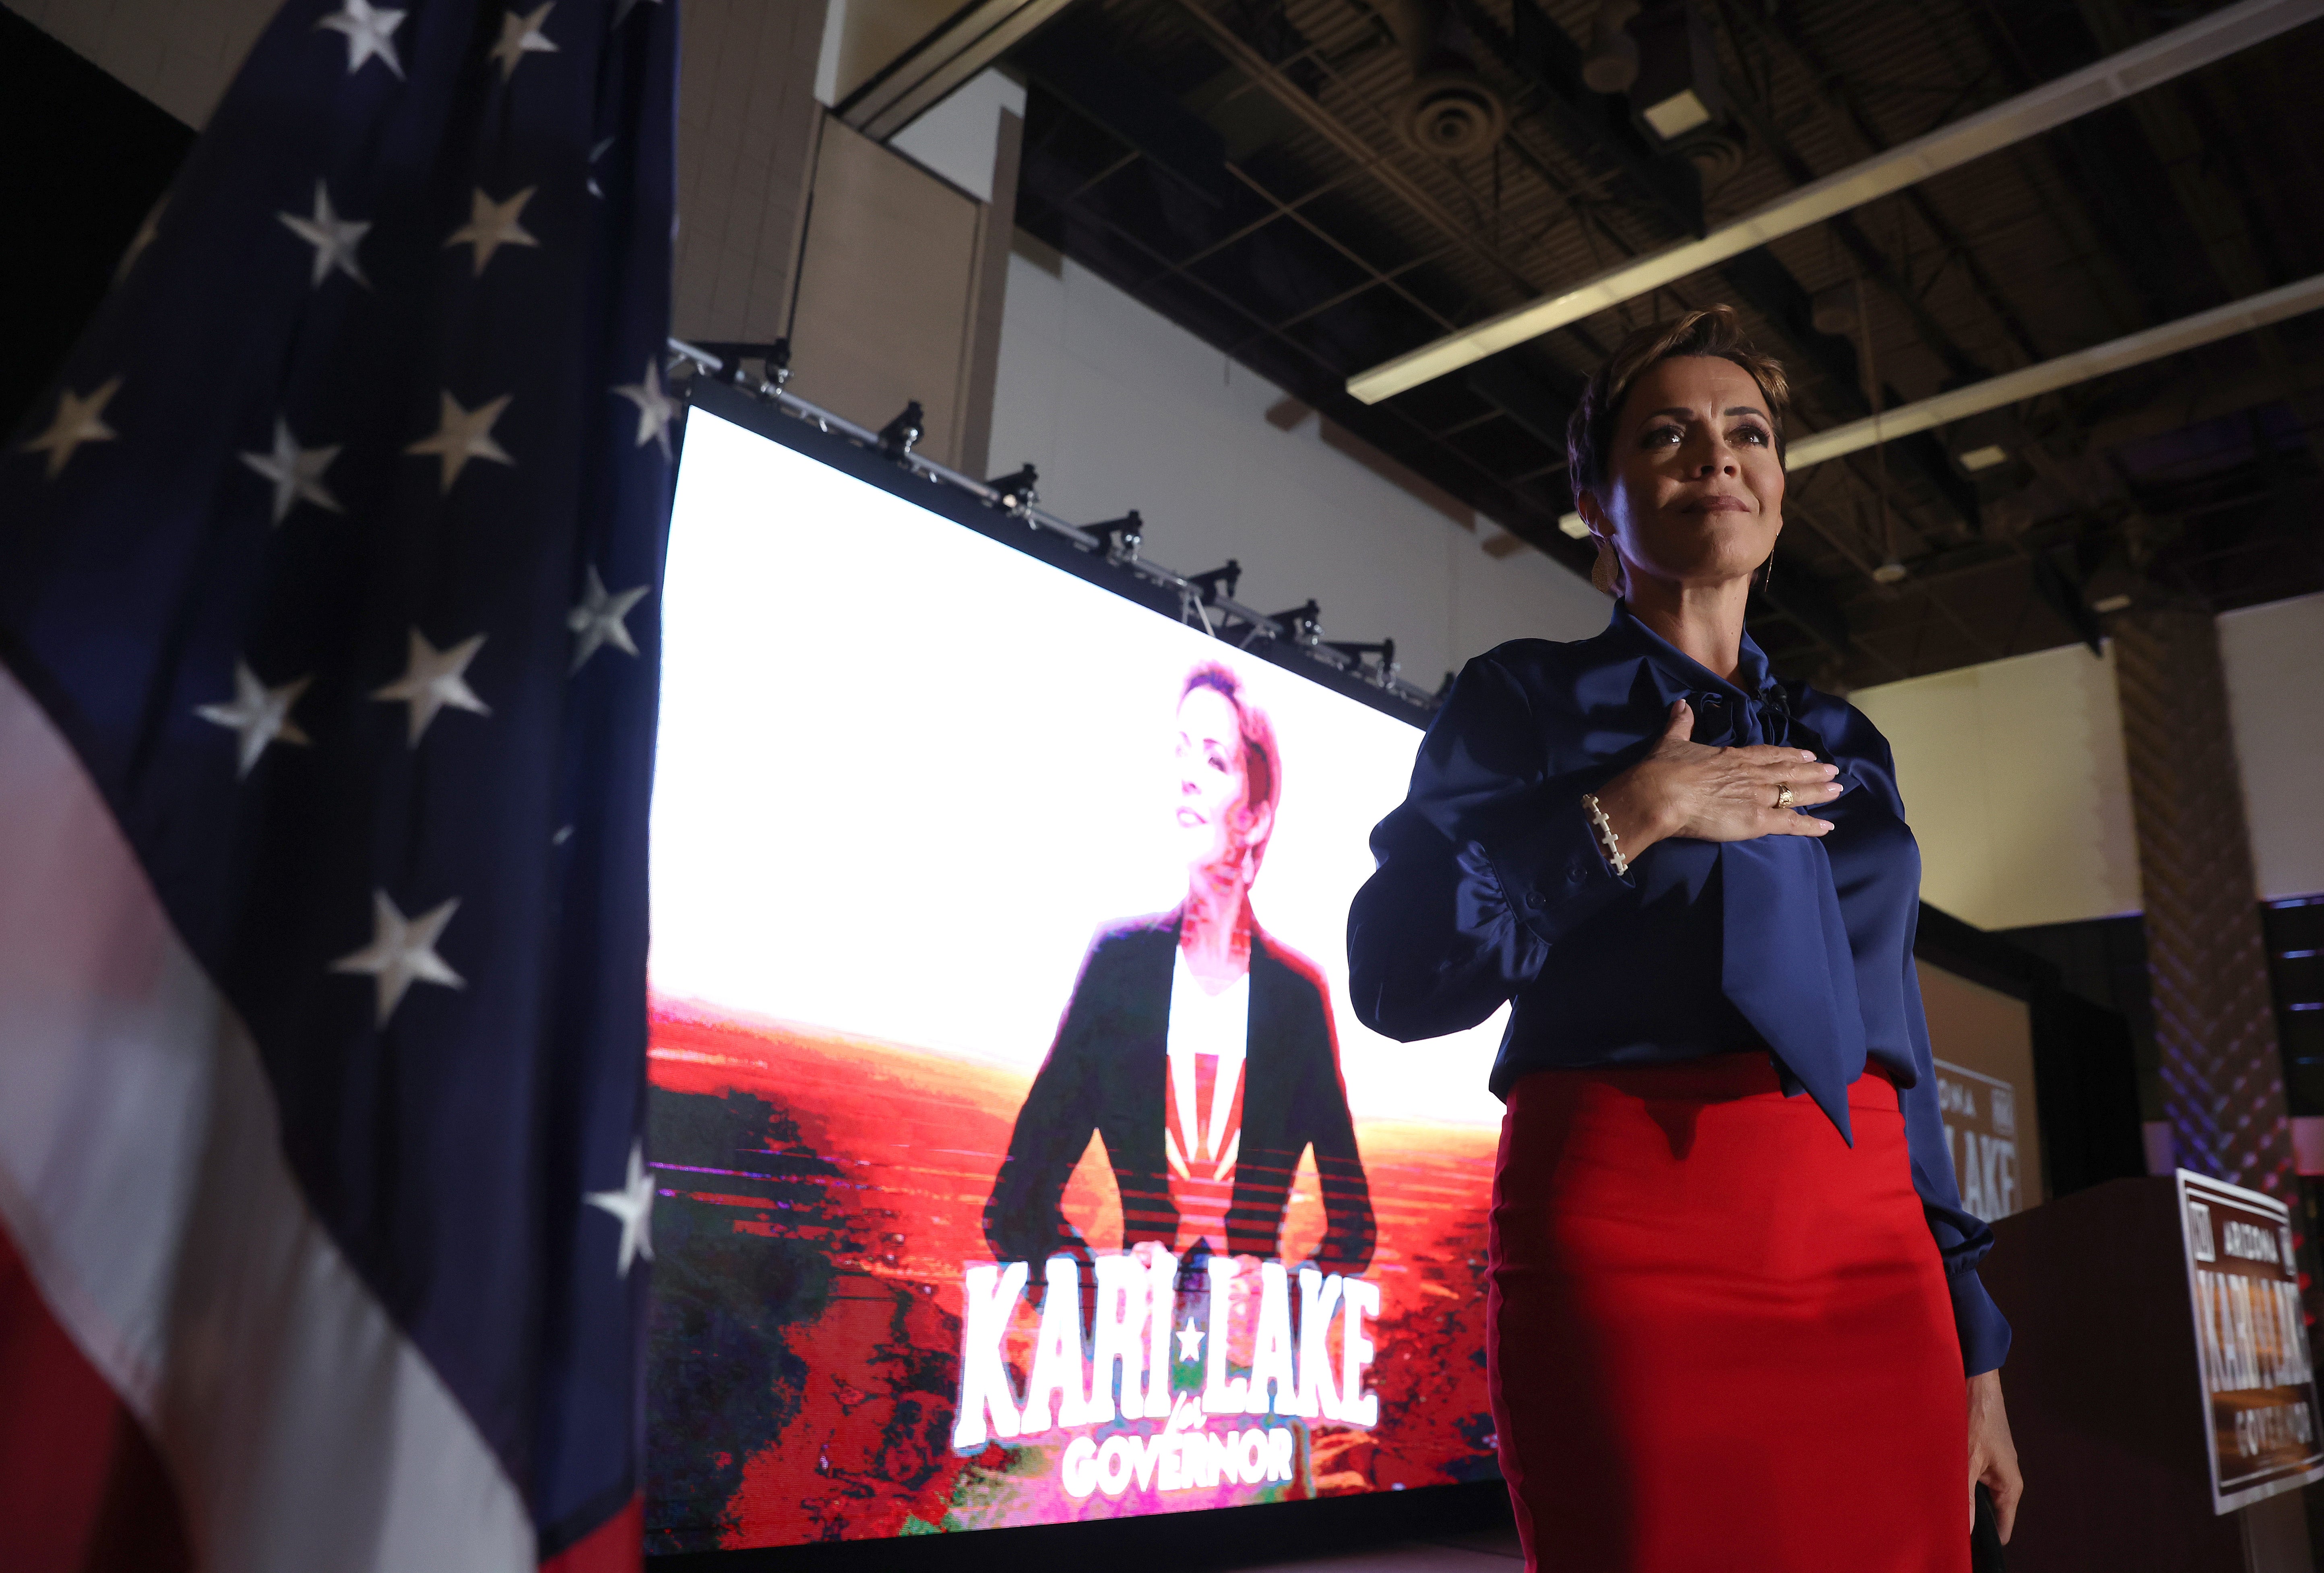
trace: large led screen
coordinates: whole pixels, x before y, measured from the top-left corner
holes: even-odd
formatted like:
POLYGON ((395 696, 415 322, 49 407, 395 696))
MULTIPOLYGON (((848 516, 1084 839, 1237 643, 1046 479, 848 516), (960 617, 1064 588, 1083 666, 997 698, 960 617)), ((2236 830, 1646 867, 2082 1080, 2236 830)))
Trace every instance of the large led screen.
POLYGON ((1379 1038, 1351 1014, 1343 947, 1349 901, 1370 871, 1369 828, 1402 798, 1419 733, 1411 725, 914 504, 915 479, 881 487, 698 409, 687 426, 668 567, 661 718, 652 827, 652 1029, 655 1303, 650 1338, 650 1550, 672 1551, 924 1533, 1245 1504, 1479 1479, 1493 1473, 1484 1365, 1485 1219, 1499 1115, 1485 1079, 1500 1024, 1416 1046, 1379 1038))

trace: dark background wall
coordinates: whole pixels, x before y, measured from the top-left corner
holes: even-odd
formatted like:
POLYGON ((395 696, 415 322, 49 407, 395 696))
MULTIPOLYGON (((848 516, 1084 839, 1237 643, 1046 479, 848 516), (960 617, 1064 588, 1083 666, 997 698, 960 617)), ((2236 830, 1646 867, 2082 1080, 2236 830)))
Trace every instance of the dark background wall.
POLYGON ((195 132, 9 10, 0 9, 0 227, 8 237, 0 249, 0 430, 14 431, 31 412, 86 320, 103 298, 120 257, 195 140, 195 132))

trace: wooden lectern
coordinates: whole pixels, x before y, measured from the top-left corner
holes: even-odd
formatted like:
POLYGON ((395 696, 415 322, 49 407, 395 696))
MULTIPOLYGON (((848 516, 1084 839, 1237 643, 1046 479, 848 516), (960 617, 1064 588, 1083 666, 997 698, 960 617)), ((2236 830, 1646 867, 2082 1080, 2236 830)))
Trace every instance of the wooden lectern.
POLYGON ((2001 1220, 1981 1277, 2015 1330, 2003 1384, 2027 1487, 2006 1561, 2012 1573, 2301 1573, 2313 1567, 2302 1497, 2306 1483, 2324 1475, 2324 1439, 2297 1296, 2280 1286, 2297 1278, 2283 1208, 2273 1199, 2182 1171, 2178 1176, 2112 1180, 2001 1220))

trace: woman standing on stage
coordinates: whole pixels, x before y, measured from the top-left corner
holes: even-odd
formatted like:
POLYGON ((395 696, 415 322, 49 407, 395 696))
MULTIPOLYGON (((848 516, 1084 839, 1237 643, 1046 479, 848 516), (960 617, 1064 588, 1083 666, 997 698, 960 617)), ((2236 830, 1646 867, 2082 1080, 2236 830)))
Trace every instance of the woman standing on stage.
POLYGON ((1492 1208, 1489 1365, 1499 1451, 1531 1568, 1690 1573, 1702 1568, 1950 1573, 1968 1568, 1974 1483, 1989 1485, 2005 1540, 2021 1487, 1997 1374, 2010 1335, 1974 1271, 1992 1235, 1959 1204, 1913 959, 1920 867, 1884 738, 1844 701, 1775 679, 1742 625, 1754 573, 1769 570, 1781 521, 1785 381, 1720 305, 1633 335, 1591 382, 1569 429, 1570 478, 1600 555, 1593 579, 1618 598, 1606 633, 1572 644, 1516 640, 1469 662, 1422 745, 1408 798, 1373 834, 1379 867, 1351 911, 1351 984, 1360 1017, 1406 1041, 1459 1031, 1516 1002, 1491 1083, 1507 1105, 1492 1208))

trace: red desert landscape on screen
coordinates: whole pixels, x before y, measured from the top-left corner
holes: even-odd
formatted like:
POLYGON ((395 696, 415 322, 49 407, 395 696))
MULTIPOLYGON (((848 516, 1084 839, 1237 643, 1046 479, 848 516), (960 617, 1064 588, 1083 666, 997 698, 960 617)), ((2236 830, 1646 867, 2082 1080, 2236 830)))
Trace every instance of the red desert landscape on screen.
MULTIPOLYGON (((941 1052, 773 1021, 740 1019, 696 1004, 657 996, 652 1019, 657 1280, 650 1358, 650 1549, 670 1551, 875 1537, 1208 1507, 1490 1477, 1494 1465, 1484 1367, 1485 1225, 1495 1133, 1484 1126, 1356 1120, 1379 1237, 1361 1282, 1378 1293, 1378 1310, 1354 1318, 1360 1363, 1349 1364, 1347 1304, 1359 1282, 1298 1272, 1323 1237, 1323 1214, 1311 1155, 1295 1181, 1276 1272, 1244 1257, 1215 1314, 1199 1282, 1174 1301, 1172 1347, 1140 1341, 1135 1364, 1154 1360, 1147 1413, 1074 1425, 1073 1379, 1048 1429, 1008 1439, 960 1417, 967 1274, 995 1261, 982 1219, 1029 1076, 941 1052), (1219 1328, 1230 1344, 1222 1368, 1238 1397, 1279 1311, 1283 1301, 1329 1308, 1250 1414, 1217 1412, 1199 1335, 1219 1328), (1378 1400, 1370 1426, 1296 1409, 1355 1411, 1358 1393, 1378 1400)), ((1121 1250, 1121 1202, 1100 1138, 1067 1184, 1063 1210, 1101 1257, 1121 1250)), ((1007 1371, 1005 1406, 1039 1374, 1043 1264, 1029 1263, 1030 1291, 987 1315, 1007 1371)))

